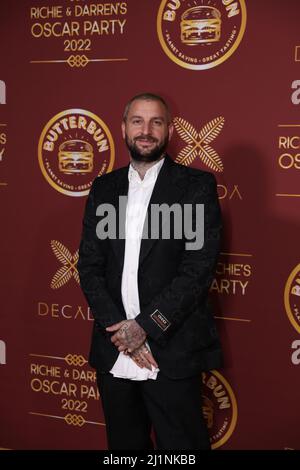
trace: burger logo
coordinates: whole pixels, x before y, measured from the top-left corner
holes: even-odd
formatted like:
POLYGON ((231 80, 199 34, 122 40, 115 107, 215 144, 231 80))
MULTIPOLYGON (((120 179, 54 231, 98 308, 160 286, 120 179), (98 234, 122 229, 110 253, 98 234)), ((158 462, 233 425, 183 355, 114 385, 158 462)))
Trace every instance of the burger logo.
POLYGON ((114 144, 110 131, 104 122, 96 115, 88 111, 80 109, 71 109, 62 112, 53 117, 45 126, 40 137, 38 147, 38 157, 41 170, 45 178, 52 187, 62 193, 71 196, 82 196, 87 195, 95 177, 111 171, 114 164, 114 144))
POLYGON ((202 6, 189 9, 182 14, 181 29, 181 39, 182 43, 192 45, 203 43, 212 43, 220 40, 221 32, 221 15, 220 11, 213 7, 205 6, 202 6))
POLYGON ((284 295, 284 299, 285 309, 289 319, 291 323, 298 333, 300 333, 300 264, 298 264, 293 270, 289 276, 285 286, 284 295))
POLYGON ((59 147, 58 159, 59 161, 59 170, 63 173, 68 174, 72 174, 77 173, 82 174, 89 173, 93 171, 93 158, 94 160, 93 147, 89 143, 81 140, 70 140, 62 143, 59 147))
POLYGON ((210 68, 219 65, 232 55, 242 40, 246 25, 246 11, 245 0, 162 0, 158 13, 157 22, 157 30, 160 43, 165 53, 177 64, 188 69, 201 70, 210 68))
POLYGON ((210 436, 211 446, 213 450, 225 444, 234 431, 237 420, 237 403, 232 388, 224 377, 218 371, 211 371, 202 374, 203 388, 202 396, 203 404, 203 414, 206 421, 210 436))

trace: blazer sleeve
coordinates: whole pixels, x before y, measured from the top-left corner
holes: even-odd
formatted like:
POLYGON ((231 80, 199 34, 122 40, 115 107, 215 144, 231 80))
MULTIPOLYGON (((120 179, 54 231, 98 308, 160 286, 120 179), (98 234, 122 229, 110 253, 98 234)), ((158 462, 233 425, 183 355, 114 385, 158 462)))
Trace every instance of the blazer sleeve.
POLYGON ((216 181, 214 175, 206 172, 204 179, 200 177, 191 202, 193 206, 193 221, 195 225, 195 210, 196 204, 204 204, 204 243, 202 248, 198 250, 184 250, 177 272, 178 273, 171 283, 164 288, 140 313, 135 319, 151 339, 158 342, 162 346, 166 344, 168 340, 190 314, 201 307, 201 303, 205 302, 214 274, 220 243, 221 221, 221 215, 217 191, 216 181))
POLYGON ((99 181, 97 177, 92 186, 87 201, 83 221, 83 228, 79 251, 79 258, 77 266, 80 280, 80 284, 97 324, 104 328, 120 321, 124 320, 124 318, 108 292, 106 287, 105 276, 105 270, 106 258, 105 260, 103 241, 99 240, 96 234, 96 226, 98 221, 96 217, 96 213, 95 194, 97 185, 99 181))

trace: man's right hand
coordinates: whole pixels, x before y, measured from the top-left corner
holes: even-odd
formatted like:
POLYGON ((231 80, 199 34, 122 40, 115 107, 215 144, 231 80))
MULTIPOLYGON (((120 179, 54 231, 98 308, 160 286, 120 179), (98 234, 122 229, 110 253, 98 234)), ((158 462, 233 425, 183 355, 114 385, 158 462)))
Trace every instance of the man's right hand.
POLYGON ((155 360, 151 352, 147 347, 145 343, 143 343, 143 344, 132 352, 131 353, 127 353, 132 359, 140 368, 144 368, 145 367, 150 370, 152 370, 152 365, 156 368, 158 368, 158 365, 155 360))

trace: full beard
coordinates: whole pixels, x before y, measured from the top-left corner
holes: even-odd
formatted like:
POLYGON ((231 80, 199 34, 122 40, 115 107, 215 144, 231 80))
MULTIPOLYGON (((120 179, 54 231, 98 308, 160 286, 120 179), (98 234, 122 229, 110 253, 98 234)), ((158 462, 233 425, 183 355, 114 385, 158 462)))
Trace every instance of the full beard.
POLYGON ((165 152, 168 146, 169 136, 167 135, 163 142, 159 146, 158 144, 150 150, 140 151, 137 146, 136 143, 140 138, 147 139, 152 142, 157 142, 157 140, 151 136, 140 136, 136 138, 131 142, 130 142, 126 133, 125 140, 126 144, 131 156, 134 161, 139 162, 154 162, 159 160, 165 152))

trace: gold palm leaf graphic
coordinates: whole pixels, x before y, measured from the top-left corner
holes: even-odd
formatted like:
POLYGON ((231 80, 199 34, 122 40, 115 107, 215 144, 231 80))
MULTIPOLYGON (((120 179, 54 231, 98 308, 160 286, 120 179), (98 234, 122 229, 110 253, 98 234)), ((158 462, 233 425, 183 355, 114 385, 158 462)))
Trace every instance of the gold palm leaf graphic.
POLYGON ((77 264, 79 257, 79 250, 77 250, 73 257, 73 261, 76 266, 77 266, 77 264))
POLYGON ((196 143, 197 141, 198 134, 196 130, 192 125, 182 118, 176 117, 173 122, 174 122, 174 126, 176 130, 180 136, 185 142, 189 144, 196 143))
POLYGON ((58 270, 54 276, 51 283, 51 288, 53 289, 57 289, 61 287, 65 284, 71 279, 72 275, 72 271, 71 266, 70 266, 65 265, 58 269, 58 270))
POLYGON ((225 121, 224 117, 220 116, 212 120, 205 125, 198 134, 193 126, 183 119, 178 117, 174 119, 174 126, 180 136, 188 145, 186 146, 180 151, 175 160, 176 162, 187 166, 191 164, 198 155, 206 166, 217 172, 222 172, 224 168, 221 158, 213 148, 208 145, 211 142, 219 135, 224 125, 225 121))
POLYGON ((67 265, 71 263, 72 263, 72 255, 70 252, 63 244, 56 240, 52 240, 51 242, 51 246, 54 253, 57 258, 63 265, 67 265))
POLYGON ((79 273, 78 275, 77 265, 79 257, 79 250, 77 250, 73 257, 73 262, 74 268, 75 268, 73 272, 73 276, 77 282, 79 284, 80 284, 79 273))
POLYGON ((197 150, 195 146, 196 145, 189 145, 185 147, 180 151, 175 160, 176 163, 179 163, 187 166, 191 164, 194 159, 196 158, 197 154, 197 150))
POLYGON ((67 248, 63 244, 56 240, 51 240, 51 246, 56 258, 64 265, 58 269, 51 282, 51 289, 57 289, 61 287, 68 282, 71 278, 73 276, 79 285, 79 277, 77 269, 77 264, 79 256, 79 251, 77 250, 73 256, 67 248))
POLYGON ((73 272, 73 276, 78 284, 80 284, 80 281, 78 272, 77 270, 73 272))
POLYGON ((219 156, 215 150, 209 146, 205 144, 199 151, 199 155, 202 161, 211 169, 217 172, 222 172, 223 170, 223 164, 219 156))
POLYGON ((218 135, 222 129, 224 125, 225 121, 224 117, 219 117, 212 120, 204 126, 201 130, 199 134, 199 140, 204 144, 208 144, 214 140, 218 135))

